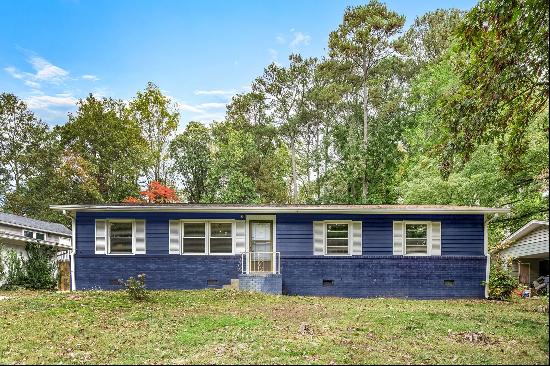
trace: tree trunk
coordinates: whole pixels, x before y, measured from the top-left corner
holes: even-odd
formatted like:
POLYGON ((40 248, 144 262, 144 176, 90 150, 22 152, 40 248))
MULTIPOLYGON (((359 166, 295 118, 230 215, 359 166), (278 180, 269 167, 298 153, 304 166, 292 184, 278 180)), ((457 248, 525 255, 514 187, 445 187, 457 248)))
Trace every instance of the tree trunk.
POLYGON ((295 142, 295 138, 293 135, 291 138, 291 154, 292 176, 292 203, 295 204, 297 203, 297 176, 296 159, 295 142))
MULTIPOLYGON (((368 146, 368 121, 369 123, 368 116, 368 87, 366 82, 367 76, 367 71, 365 66, 364 73, 363 96, 363 148, 365 153, 368 146)), ((362 186, 362 200, 365 204, 367 199, 368 193, 367 167, 367 160, 365 154, 365 162, 362 186)))
POLYGON ((321 190, 320 185, 320 153, 319 148, 320 150, 319 143, 320 143, 319 128, 320 123, 318 122, 316 126, 316 136, 315 151, 316 155, 315 156, 316 178, 316 203, 319 203, 320 201, 321 190))

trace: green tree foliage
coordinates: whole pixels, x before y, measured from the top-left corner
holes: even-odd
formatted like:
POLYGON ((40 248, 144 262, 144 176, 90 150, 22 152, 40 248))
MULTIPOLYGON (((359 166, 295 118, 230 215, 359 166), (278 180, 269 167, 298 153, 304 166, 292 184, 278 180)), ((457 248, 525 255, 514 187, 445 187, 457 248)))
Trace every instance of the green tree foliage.
POLYGON ((172 168, 175 175, 174 179, 180 183, 183 187, 184 196, 189 202, 194 203, 202 202, 207 192, 207 181, 209 170, 212 164, 211 155, 212 141, 209 129, 200 122, 190 122, 183 133, 176 136, 170 143, 170 156, 173 162, 172 168))
POLYGON ((445 121, 452 133, 449 140, 450 154, 462 156, 466 161, 478 145, 491 141, 498 141, 500 150, 507 158, 503 161, 505 170, 512 172, 522 169, 520 161, 528 148, 527 133, 531 120, 548 106, 549 87, 548 74, 548 54, 549 50, 548 33, 549 3, 545 0, 482 0, 468 13, 458 30, 456 68, 459 73, 461 83, 455 91, 445 99, 445 121))
POLYGON ((28 109, 26 104, 14 95, 3 92, 0 96, 0 203, 5 199, 5 194, 19 189, 25 185, 28 179, 38 174, 42 151, 47 140, 48 129, 46 125, 35 117, 33 113, 28 109))
MULTIPOLYGON (((363 148, 367 150, 369 142, 369 130, 370 116, 377 114, 372 100, 378 97, 373 89, 379 88, 381 83, 380 72, 386 69, 386 62, 388 58, 393 57, 403 51, 403 44, 399 38, 395 39, 404 26, 405 17, 388 9, 386 5, 375 0, 371 0, 368 5, 348 8, 344 14, 343 21, 336 31, 332 32, 329 37, 329 55, 347 66, 346 74, 350 76, 349 82, 357 85, 360 90, 362 106, 362 132, 363 148)), ((363 201, 367 200, 369 179, 366 167, 369 161, 365 161, 365 168, 362 191, 363 201)))
POLYGON ((435 62, 439 60, 441 56, 445 54, 452 44, 457 27, 459 26, 464 14, 461 10, 455 9, 437 9, 418 17, 404 35, 404 40, 407 46, 409 52, 413 59, 413 71, 417 71, 428 63, 435 62))
POLYGON ((52 203, 116 202, 140 194, 139 183, 145 178, 181 189, 186 202, 264 203, 435 204, 476 205, 510 207, 513 214, 499 217, 490 238, 492 243, 531 219, 548 219, 548 3, 541 0, 483 0, 467 14, 455 9, 439 9, 420 16, 403 34, 405 18, 377 1, 346 9, 341 24, 329 35, 328 56, 318 59, 292 54, 286 64, 270 64, 252 84, 251 92, 236 95, 228 105, 225 120, 208 125, 190 121, 184 132, 174 137, 180 117, 175 104, 151 82, 127 105, 119 100, 90 97, 80 101, 77 112, 70 115, 68 123, 50 131, 14 95, 1 95, 0 194, 1 208, 29 216, 56 221, 67 220, 47 208, 52 203))
POLYGON ((171 101, 167 96, 163 95, 159 88, 150 81, 144 91, 138 91, 137 95, 130 103, 129 109, 132 116, 138 123, 141 128, 141 132, 147 143, 151 167, 149 174, 149 180, 155 181, 166 182, 167 178, 168 170, 167 164, 168 160, 168 149, 171 137, 176 131, 179 121, 179 114, 176 104, 171 101))
POLYGON ((90 94, 85 100, 79 101, 77 112, 69 115, 69 122, 60 129, 61 140, 70 156, 75 157, 72 161, 73 169, 79 170, 93 181, 99 193, 99 197, 102 202, 119 202, 129 196, 136 196, 139 192, 138 179, 148 166, 147 153, 147 141, 143 138, 139 124, 131 117, 131 113, 123 102, 109 98, 99 99, 90 94))

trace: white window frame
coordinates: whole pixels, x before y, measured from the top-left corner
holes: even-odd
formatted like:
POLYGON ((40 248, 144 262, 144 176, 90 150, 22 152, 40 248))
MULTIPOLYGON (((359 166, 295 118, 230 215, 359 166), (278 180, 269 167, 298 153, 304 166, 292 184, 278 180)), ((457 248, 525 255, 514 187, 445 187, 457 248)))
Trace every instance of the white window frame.
POLYGON ((22 236, 29 239, 41 240, 46 241, 48 237, 47 233, 41 231, 37 231, 30 229, 22 229, 22 236), (44 239, 37 239, 35 235, 39 233, 44 235, 44 239), (32 234, 32 238, 28 238, 25 234, 25 232, 31 232, 32 234))
POLYGON ((352 220, 332 220, 328 221, 324 221, 324 256, 335 256, 339 257, 346 256, 352 256, 352 244, 353 240, 352 233, 353 228, 352 224, 353 224, 352 220), (348 244, 347 249, 348 249, 346 254, 329 254, 327 249, 328 231, 328 224, 347 224, 348 230, 348 244))
POLYGON ((432 221, 403 221, 403 255, 408 256, 431 256, 432 246, 432 221), (427 239, 426 248, 426 253, 414 253, 408 254, 407 251, 407 235, 406 237, 407 229, 406 231, 407 225, 427 225, 427 234, 426 241, 427 239))
POLYGON ((227 256, 231 256, 235 254, 236 225, 235 220, 231 219, 210 219, 206 220, 202 219, 185 219, 180 221, 180 255, 190 255, 188 256, 198 255, 227 256), (203 223, 205 226, 205 251, 200 253, 185 253, 183 244, 184 234, 184 223, 203 223), (226 223, 231 224, 231 253, 212 253, 210 249, 210 243, 211 223, 226 223))
POLYGON ((106 219, 106 239, 107 243, 106 248, 106 254, 114 256, 130 256, 135 255, 135 251, 136 247, 135 245, 136 233, 136 227, 134 219, 106 219), (111 253, 111 245, 110 224, 113 223, 132 223, 132 253, 111 253))

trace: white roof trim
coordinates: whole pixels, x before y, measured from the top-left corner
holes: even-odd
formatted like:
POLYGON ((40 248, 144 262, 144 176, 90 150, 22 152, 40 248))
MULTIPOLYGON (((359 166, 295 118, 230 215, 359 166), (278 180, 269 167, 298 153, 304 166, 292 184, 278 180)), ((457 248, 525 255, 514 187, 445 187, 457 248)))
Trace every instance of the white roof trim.
POLYGON ((351 214, 488 214, 507 213, 511 210, 507 208, 495 208, 479 207, 427 206, 423 207, 413 206, 409 208, 401 206, 392 207, 388 206, 379 207, 373 206, 358 206, 356 207, 343 205, 339 206, 335 205, 319 206, 242 206, 215 206, 217 205, 207 206, 163 205, 157 205, 57 205, 50 206, 51 209, 70 212, 94 212, 117 211, 122 212, 127 211, 150 212, 200 212, 231 213, 303 213, 328 213, 351 214))
POLYGON ((70 238, 71 234, 62 233, 58 231, 44 229, 35 227, 36 226, 23 225, 16 223, 11 222, 2 220, 0 220, 0 224, 24 229, 28 229, 32 231, 39 232, 48 233, 58 235, 63 237, 70 238))
POLYGON ((549 227, 549 223, 545 221, 541 221, 533 220, 528 223, 505 239, 502 241, 505 242, 515 241, 535 230, 540 227, 545 226, 549 227))
POLYGON ((52 242, 54 241, 36 239, 32 238, 28 238, 22 235, 19 235, 6 232, 0 231, 0 238, 2 238, 20 241, 23 243, 33 242, 34 243, 42 244, 54 247, 60 248, 71 249, 73 245, 69 244, 65 245, 58 242, 52 242))

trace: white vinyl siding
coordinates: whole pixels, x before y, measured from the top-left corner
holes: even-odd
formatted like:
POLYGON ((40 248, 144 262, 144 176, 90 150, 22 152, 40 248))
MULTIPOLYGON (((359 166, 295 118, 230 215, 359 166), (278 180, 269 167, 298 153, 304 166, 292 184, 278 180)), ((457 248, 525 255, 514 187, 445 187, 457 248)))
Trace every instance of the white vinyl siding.
POLYGON ((549 231, 548 226, 541 226, 520 238, 512 245, 508 248, 503 250, 501 254, 507 257, 512 257, 516 258, 525 256, 545 254, 549 252, 549 231))

